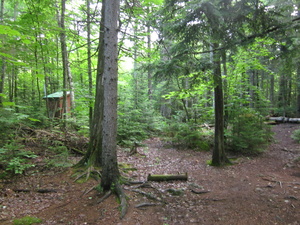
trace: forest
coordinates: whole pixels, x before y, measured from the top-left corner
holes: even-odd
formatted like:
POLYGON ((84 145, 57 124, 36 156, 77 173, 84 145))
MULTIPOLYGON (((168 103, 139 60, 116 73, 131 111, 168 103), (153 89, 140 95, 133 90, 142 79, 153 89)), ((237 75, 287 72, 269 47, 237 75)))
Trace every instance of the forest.
MULTIPOLYGON (((227 179, 223 173, 233 170, 242 177, 247 174, 240 171, 251 170, 257 160, 272 166, 265 158, 281 159, 271 167, 288 169, 294 180, 278 180, 274 174, 261 176, 263 181, 269 181, 269 189, 283 188, 282 183, 294 185, 285 201, 296 201, 290 207, 299 208, 299 177, 300 159, 298 146, 300 139, 300 76, 299 30, 300 26, 300 2, 294 0, 81 0, 0 0, 0 144, 0 224, 24 224, 60 222, 42 214, 42 210, 32 209, 27 212, 4 212, 9 209, 14 210, 16 202, 11 199, 11 207, 7 207, 6 199, 12 196, 27 199, 44 199, 46 195, 58 199, 62 189, 72 191, 78 196, 94 194, 87 199, 94 199, 98 206, 107 204, 105 211, 114 212, 116 203, 118 216, 122 224, 250 224, 243 215, 237 216, 237 223, 233 222, 227 217, 218 216, 208 209, 209 220, 191 219, 191 215, 181 215, 179 219, 171 213, 182 210, 169 207, 181 198, 194 202, 191 207, 197 206, 194 195, 200 198, 205 195, 212 195, 209 199, 222 211, 222 199, 214 196, 208 186, 212 189, 227 179), (136 214, 143 215, 139 208, 148 209, 155 215, 161 211, 161 207, 169 213, 150 223, 131 219, 136 214), (199 186, 198 171, 209 171, 214 182, 207 180, 199 186), (150 200, 133 208, 131 201, 135 198, 132 193, 150 200), (168 192, 172 199, 154 196, 153 191, 161 195, 168 192), (46 175, 53 172, 57 179, 50 181, 46 175), (61 183, 56 187, 51 184, 63 180, 73 188, 61 183), (194 194, 186 196, 186 188, 194 194), (84 194, 77 184, 85 187, 84 194), (219 169, 223 175, 218 177, 219 169), (197 174, 194 167, 199 167, 197 174), (172 164, 172 169, 166 168, 172 164)), ((88 220, 70 216, 62 224, 114 224, 118 223, 112 214, 99 220, 88 220)), ((300 219, 300 214, 287 210, 290 214, 279 215, 282 224, 296 224, 300 219)), ((274 218, 261 219, 256 217, 257 224, 276 224, 274 218)), ((263 166, 257 163, 255 172, 264 174, 263 166)), ((265 191, 256 184, 255 193, 265 191)), ((54 216, 56 208, 50 207, 56 203, 48 203, 54 216)), ((84 200, 76 199, 77 204, 84 204, 84 200)), ((238 188, 243 182, 236 182, 238 188)), ((149 213, 144 217, 153 218, 149 213)))

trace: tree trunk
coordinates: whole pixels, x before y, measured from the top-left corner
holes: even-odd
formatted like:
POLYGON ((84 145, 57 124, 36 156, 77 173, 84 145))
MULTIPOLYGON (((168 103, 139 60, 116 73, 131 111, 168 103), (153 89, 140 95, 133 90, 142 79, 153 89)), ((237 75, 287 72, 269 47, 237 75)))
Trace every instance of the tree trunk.
POLYGON ((0 107, 3 107, 3 97, 2 95, 4 91, 4 83, 5 79, 6 67, 6 62, 4 57, 1 57, 1 69, 0 74, 1 72, 0 81, 0 107))
MULTIPOLYGON (((1 72, 0 79, 0 107, 4 106, 3 105, 3 97, 2 95, 4 91, 4 84, 6 69, 6 62, 4 57, 2 57, 0 58, 1 60, 1 69, 0 74, 1 72)), ((4 0, 1 0, 0 11, 0 24, 4 23, 3 22, 4 8, 4 0)))
MULTIPOLYGON (((150 65, 151 53, 151 36, 150 21, 148 21, 147 24, 147 34, 148 32, 147 39, 148 56, 149 63, 147 71, 148 75, 147 77, 148 81, 148 96, 149 100, 151 100, 153 96, 152 95, 153 90, 152 89, 152 73, 150 65)), ((147 9, 148 15, 150 12, 150 8, 148 5, 147 9)))
POLYGON ((297 67, 297 82, 298 80, 297 85, 297 113, 296 113, 298 118, 299 116, 300 118, 300 66, 298 62, 297 67))
POLYGON ((120 1, 118 0, 105 0, 104 3, 104 43, 103 54, 104 58, 103 73, 103 85, 104 89, 103 96, 103 123, 102 132, 102 172, 101 185, 104 190, 110 190, 113 184, 119 183, 119 172, 117 162, 117 145, 116 141, 117 135, 117 100, 118 98, 117 93, 118 71, 118 24, 120 1))
MULTIPOLYGON (((61 0, 61 9, 60 20, 58 20, 59 25, 61 29, 60 35, 61 49, 63 68, 63 114, 64 112, 63 118, 65 119, 68 117, 66 116, 67 110, 67 90, 66 92, 67 87, 68 69, 67 47, 66 43, 65 24, 65 6, 66 0, 61 0)), ((66 123, 64 119, 64 128, 66 128, 66 123)))
MULTIPOLYGON (((212 165, 219 166, 223 165, 228 162, 228 160, 225 154, 224 143, 224 117, 223 113, 224 109, 223 90, 222 85, 221 66, 220 57, 220 52, 216 51, 213 55, 213 61, 214 67, 213 71, 214 87, 215 85, 214 91, 215 107, 214 105, 215 121, 215 136, 213 153, 212 160, 212 165)), ((220 46, 218 44, 214 44, 213 48, 216 49, 220 46)))
POLYGON ((105 4, 102 4, 100 30, 99 35, 98 58, 97 67, 96 86, 96 90, 94 108, 92 122, 90 128, 90 139, 89 146, 87 152, 77 165, 79 167, 84 165, 97 167, 102 167, 102 131, 103 109, 103 78, 102 80, 103 75, 103 71, 104 59, 103 55, 104 43, 104 14, 105 4))
POLYGON ((91 25, 90 4, 90 0, 86 0, 87 10, 87 54, 88 72, 89 90, 89 126, 92 127, 93 109, 92 104, 92 100, 90 99, 92 95, 92 90, 93 86, 92 81, 92 69, 91 50, 91 25))

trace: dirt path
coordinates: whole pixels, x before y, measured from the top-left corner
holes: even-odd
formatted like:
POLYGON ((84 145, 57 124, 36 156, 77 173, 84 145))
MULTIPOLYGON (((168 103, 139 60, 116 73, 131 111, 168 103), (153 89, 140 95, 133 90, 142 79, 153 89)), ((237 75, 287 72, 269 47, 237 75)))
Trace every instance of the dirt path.
POLYGON ((125 167, 122 173, 138 181, 145 181, 148 174, 163 173, 183 173, 187 172, 189 177, 187 182, 152 182, 142 187, 138 184, 130 186, 125 186, 130 205, 128 213, 124 219, 120 221, 117 201, 113 195, 100 204, 96 203, 99 198, 97 191, 90 189, 98 183, 93 180, 80 184, 73 182, 72 171, 68 170, 53 169, 31 174, 4 185, 0 197, 0 224, 12 224, 11 219, 31 215, 41 218, 44 224, 71 224, 75 225, 92 224, 116 224, 121 225, 147 224, 151 225, 176 224, 230 225, 259 224, 263 225, 274 224, 300 224, 300 146, 290 138, 292 131, 298 129, 300 125, 282 124, 272 127, 275 134, 275 142, 271 144, 263 155, 255 158, 242 157, 238 159, 235 165, 222 168, 215 168, 207 165, 206 161, 211 158, 210 153, 185 150, 165 149, 159 139, 152 139, 145 142, 147 146, 138 148, 139 154, 128 157, 126 152, 119 150, 119 160, 125 167), (51 189, 57 192, 45 193, 37 193, 38 189, 51 189), (33 190, 30 192, 17 192, 11 191, 20 188, 33 190), (127 166, 136 168, 138 170, 129 170, 127 166), (150 206, 138 207, 146 203, 150 206))

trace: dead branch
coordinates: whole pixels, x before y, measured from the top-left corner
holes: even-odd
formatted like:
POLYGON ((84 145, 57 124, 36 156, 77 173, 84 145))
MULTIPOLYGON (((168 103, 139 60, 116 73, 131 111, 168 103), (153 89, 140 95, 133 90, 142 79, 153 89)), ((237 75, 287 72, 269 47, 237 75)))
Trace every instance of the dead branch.
POLYGON ((135 208, 138 208, 152 206, 156 206, 158 205, 154 203, 144 202, 146 203, 142 203, 135 205, 135 208))
POLYGON ((149 174, 147 178, 147 181, 164 181, 177 180, 181 180, 186 181, 188 180, 188 176, 186 172, 185 174, 175 174, 167 175, 159 174, 155 174, 153 175, 149 174))
POLYGON ((195 194, 203 194, 208 193, 211 191, 206 191, 204 190, 198 191, 191 189, 191 192, 195 194))
POLYGON ((14 192, 23 192, 27 193, 33 191, 33 192, 44 193, 57 193, 57 190, 53 189, 39 189, 35 190, 25 189, 13 189, 14 192))

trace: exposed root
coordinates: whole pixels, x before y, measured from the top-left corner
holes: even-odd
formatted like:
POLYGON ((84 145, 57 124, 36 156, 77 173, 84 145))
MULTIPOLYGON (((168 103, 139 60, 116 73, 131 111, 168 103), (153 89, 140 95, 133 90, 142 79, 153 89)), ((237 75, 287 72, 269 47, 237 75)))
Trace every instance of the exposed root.
POLYGON ((118 181, 115 185, 115 191, 120 201, 121 213, 120 218, 122 219, 126 215, 128 208, 128 204, 127 202, 125 193, 122 187, 118 181))
POLYGON ((107 191, 109 192, 106 192, 104 196, 100 198, 97 202, 98 204, 102 202, 106 199, 112 194, 111 190, 107 191))
POLYGON ((92 175, 93 173, 100 177, 101 179, 101 175, 102 176, 100 171, 96 169, 92 166, 91 166, 87 168, 87 170, 77 176, 74 181, 75 182, 84 177, 84 176, 86 177, 85 179, 86 181, 91 177, 91 173, 92 175))

